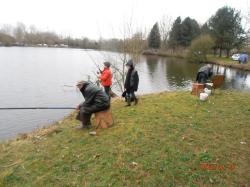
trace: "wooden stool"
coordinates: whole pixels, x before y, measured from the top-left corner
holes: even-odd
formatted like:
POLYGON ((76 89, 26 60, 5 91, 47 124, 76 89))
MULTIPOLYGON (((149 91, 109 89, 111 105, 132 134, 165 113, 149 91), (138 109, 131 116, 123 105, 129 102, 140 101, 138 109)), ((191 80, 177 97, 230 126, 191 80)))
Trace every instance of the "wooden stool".
POLYGON ((204 88, 204 84, 197 83, 193 83, 192 88, 192 92, 191 93, 192 95, 196 95, 199 96, 202 91, 203 93, 204 88))
POLYGON ((212 77, 213 88, 216 89, 220 87, 224 84, 225 78, 225 76, 223 75, 216 75, 212 77))
POLYGON ((96 129, 101 128, 107 128, 113 125, 114 123, 114 122, 111 110, 109 108, 108 110, 102 111, 95 113, 96 125, 96 129))
POLYGON ((224 84, 225 78, 225 76, 223 75, 216 75, 212 77, 212 83, 208 83, 204 84, 207 85, 205 86, 212 90, 212 94, 213 93, 216 91, 214 90, 220 87, 224 84))

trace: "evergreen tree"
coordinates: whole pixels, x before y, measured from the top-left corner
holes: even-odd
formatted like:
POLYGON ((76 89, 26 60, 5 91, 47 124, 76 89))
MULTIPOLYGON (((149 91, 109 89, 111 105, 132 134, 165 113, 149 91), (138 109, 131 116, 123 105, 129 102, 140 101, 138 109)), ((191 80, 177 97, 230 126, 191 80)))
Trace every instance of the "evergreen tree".
POLYGON ((169 45, 173 48, 175 48, 178 46, 188 47, 191 43, 192 40, 200 34, 200 29, 198 24, 197 21, 188 17, 186 18, 185 18, 182 22, 180 17, 177 17, 177 18, 174 23, 170 33, 169 41, 169 45))
POLYGON ((196 20, 189 17, 188 17, 184 19, 181 25, 181 34, 180 45, 186 47, 190 46, 192 40, 200 34, 200 28, 196 20))
POLYGON ((174 22, 172 28, 170 32, 169 39, 169 46, 173 48, 173 49, 177 47, 179 44, 180 46, 181 30, 181 19, 182 18, 178 17, 177 18, 174 22))
POLYGON ((216 46, 220 51, 220 57, 222 54, 222 50, 226 50, 227 52, 227 56, 229 56, 229 53, 231 49, 236 48, 240 48, 244 42, 245 38, 245 34, 243 29, 241 25, 241 19, 240 12, 234 9, 226 6, 221 8, 216 12, 216 14, 209 19, 209 25, 211 32, 212 36, 215 38, 216 46))
POLYGON ((152 29, 151 30, 151 31, 148 38, 148 45, 150 48, 159 49, 161 44, 161 38, 159 30, 158 23, 155 23, 152 29))
POLYGON ((201 29, 201 34, 210 34, 211 32, 209 28, 207 21, 206 23, 202 25, 200 31, 201 29))

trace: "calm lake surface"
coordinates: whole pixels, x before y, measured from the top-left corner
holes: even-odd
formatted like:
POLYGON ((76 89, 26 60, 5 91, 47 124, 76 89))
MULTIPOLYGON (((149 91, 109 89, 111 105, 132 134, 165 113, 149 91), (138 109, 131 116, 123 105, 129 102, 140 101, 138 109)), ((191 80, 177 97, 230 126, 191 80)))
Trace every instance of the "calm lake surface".
MULTIPOLYGON (((102 68, 102 63, 106 60, 114 61, 120 58, 118 53, 99 51, 76 49, 44 48, 0 47, 0 107, 59 107, 75 107, 83 100, 82 95, 73 87, 68 87, 76 84, 77 80, 87 79, 96 80, 95 72, 97 71, 95 63, 98 63, 102 68)), ((197 71, 203 64, 187 63, 184 59, 168 58, 163 58, 152 56, 142 56, 141 61, 137 66, 140 78, 140 82, 138 94, 176 90, 191 90, 192 81, 195 80, 197 71)), ((10 110, 6 111, 0 111, 0 140, 2 140, 13 137, 19 133, 29 132, 35 129, 52 123, 61 119, 73 111, 71 110, 10 110)), ((250 92, 250 73, 246 72, 222 67, 214 66, 213 69, 214 73, 225 74, 226 80, 223 89, 229 89, 250 92)), ((117 93, 117 88, 113 88, 117 93)))

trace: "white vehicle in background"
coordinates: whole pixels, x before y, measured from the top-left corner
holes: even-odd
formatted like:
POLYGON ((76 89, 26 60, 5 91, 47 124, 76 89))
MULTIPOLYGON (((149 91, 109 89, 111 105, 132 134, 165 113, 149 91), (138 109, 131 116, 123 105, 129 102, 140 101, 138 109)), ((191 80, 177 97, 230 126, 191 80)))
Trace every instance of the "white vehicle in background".
POLYGON ((233 59, 231 60, 238 61, 240 57, 240 54, 233 54, 231 58, 233 59))

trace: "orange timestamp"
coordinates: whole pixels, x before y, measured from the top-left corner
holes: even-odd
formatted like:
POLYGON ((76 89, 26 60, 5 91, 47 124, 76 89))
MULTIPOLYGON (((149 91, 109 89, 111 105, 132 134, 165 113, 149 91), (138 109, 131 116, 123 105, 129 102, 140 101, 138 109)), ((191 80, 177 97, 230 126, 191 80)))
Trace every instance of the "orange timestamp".
POLYGON ((201 163, 200 166, 201 169, 204 170, 211 170, 226 171, 224 170, 234 171, 236 169, 236 165, 234 164, 229 164, 225 165, 221 164, 215 164, 205 163, 201 163))

